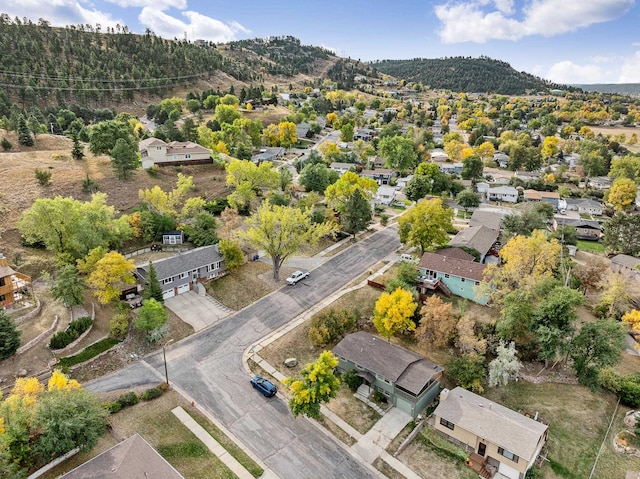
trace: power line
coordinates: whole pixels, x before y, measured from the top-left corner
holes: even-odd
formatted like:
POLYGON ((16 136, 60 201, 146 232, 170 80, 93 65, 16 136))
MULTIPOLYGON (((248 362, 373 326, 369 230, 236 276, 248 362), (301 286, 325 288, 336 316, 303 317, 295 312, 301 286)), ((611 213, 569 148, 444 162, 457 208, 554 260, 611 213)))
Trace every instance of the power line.
POLYGON ((127 82, 143 80, 147 81, 160 80, 174 80, 196 78, 206 74, 209 72, 204 72, 191 75, 187 75, 170 77, 146 78, 116 79, 83 78, 55 76, 37 75, 26 73, 21 73, 5 71, 0 70, 0 75, 14 76, 29 79, 38 79, 54 81, 68 81, 87 82, 110 83, 127 82))

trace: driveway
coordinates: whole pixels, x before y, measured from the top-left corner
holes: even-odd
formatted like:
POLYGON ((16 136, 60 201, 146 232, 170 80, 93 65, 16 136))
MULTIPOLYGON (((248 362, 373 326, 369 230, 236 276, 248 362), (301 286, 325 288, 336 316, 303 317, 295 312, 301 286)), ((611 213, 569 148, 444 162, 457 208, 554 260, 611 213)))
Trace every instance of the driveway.
POLYGON ((220 303, 210 296, 205 294, 201 295, 193 290, 165 300, 164 305, 178 316, 179 318, 193 327, 195 332, 200 331, 214 324, 230 315, 233 311, 220 303))
MULTIPOLYGON (((400 248, 396 225, 378 231, 331 258, 315 270, 308 280, 293 287, 279 289, 231 316, 167 348, 168 375, 171 381, 192 399, 211 413, 281 479, 316 478, 368 478, 382 476, 359 460, 338 440, 306 419, 293 417, 285 400, 279 396, 267 399, 250 387, 249 378, 243 367, 243 352, 262 338, 318 303, 400 248)), ((117 389, 119 381, 124 384, 130 383, 127 368, 109 377, 96 380, 85 387, 96 392, 117 389)), ((164 372, 162 351, 145 358, 144 362, 157 371, 149 371, 149 382, 157 381, 157 374, 164 372)), ((138 365, 136 372, 142 373, 138 365)))

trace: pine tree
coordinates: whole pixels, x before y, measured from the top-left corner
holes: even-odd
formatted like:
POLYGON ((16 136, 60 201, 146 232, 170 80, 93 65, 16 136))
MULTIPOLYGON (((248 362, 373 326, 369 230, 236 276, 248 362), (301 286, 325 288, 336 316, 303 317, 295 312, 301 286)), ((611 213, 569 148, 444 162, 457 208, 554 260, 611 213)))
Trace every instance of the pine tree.
POLYGON ((20 345, 20 333, 13 319, 10 318, 4 311, 0 311, 0 361, 8 358, 16 352, 20 345))
POLYGON ((71 152, 72 158, 75 160, 82 160, 85 156, 84 152, 84 148, 80 143, 77 136, 73 136, 73 146, 71 152))
POLYGON ((119 137, 110 153, 112 160, 112 165, 116 172, 117 178, 124 180, 128 179, 132 176, 132 172, 138 167, 138 152, 125 140, 119 137))
POLYGON ((19 117, 17 129, 18 133, 18 141, 20 145, 27 146, 34 146, 34 139, 30 130, 23 116, 19 117))
POLYGON ((164 302, 163 294, 161 286, 157 276, 157 272, 152 262, 149 262, 149 268, 145 283, 145 288, 143 294, 143 298, 146 300, 152 298, 162 303, 164 302))

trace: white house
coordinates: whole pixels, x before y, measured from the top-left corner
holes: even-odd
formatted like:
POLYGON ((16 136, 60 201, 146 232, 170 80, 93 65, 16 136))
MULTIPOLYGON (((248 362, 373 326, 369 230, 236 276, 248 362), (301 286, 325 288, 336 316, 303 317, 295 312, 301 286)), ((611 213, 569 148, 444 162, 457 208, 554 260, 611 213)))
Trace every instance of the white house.
POLYGON ((189 164, 204 164, 212 162, 211 154, 210 150, 192 142, 179 142, 175 141, 167 143, 157 138, 149 138, 139 142, 139 151, 141 155, 143 169, 149 169, 155 165, 162 166, 173 166, 189 164))
POLYGON ((389 206, 393 202, 395 198, 396 190, 394 187, 385 185, 380 185, 376 193, 376 202, 389 206))
POLYGON ((518 199, 518 191, 516 188, 509 186, 499 186, 501 187, 490 188, 487 192, 487 196, 489 200, 506 202, 513 203, 517 203, 518 199))

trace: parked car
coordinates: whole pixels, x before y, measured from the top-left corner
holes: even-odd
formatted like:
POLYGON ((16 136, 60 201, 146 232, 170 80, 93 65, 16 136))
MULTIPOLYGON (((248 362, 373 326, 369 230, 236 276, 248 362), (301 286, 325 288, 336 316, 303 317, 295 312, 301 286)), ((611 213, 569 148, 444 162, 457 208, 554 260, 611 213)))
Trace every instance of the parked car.
POLYGON ((250 380, 252 387, 262 393, 266 397, 273 397, 277 393, 277 389, 275 385, 274 385, 268 380, 259 375, 254 377, 250 380))
POLYGON ((297 270, 289 276, 286 280, 287 284, 290 285, 294 285, 298 282, 303 279, 308 278, 309 274, 310 273, 306 270, 297 270))
POLYGON ((414 262, 414 259, 412 255, 411 254, 403 253, 405 254, 401 254, 401 260, 403 261, 414 262))

